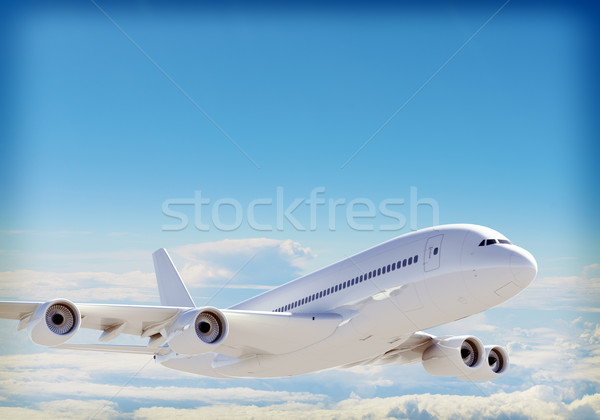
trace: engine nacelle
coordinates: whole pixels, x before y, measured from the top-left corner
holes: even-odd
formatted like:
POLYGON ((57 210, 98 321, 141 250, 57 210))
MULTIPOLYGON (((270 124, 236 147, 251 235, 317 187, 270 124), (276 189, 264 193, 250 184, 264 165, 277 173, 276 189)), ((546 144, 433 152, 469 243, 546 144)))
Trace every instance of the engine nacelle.
POLYGON ((32 315, 27 326, 29 335, 32 341, 39 345, 50 346, 55 346, 64 343, 78 331, 81 321, 81 316, 77 307, 71 301, 64 299, 59 299, 53 301, 47 302, 39 306, 32 315))
POLYGON ((508 370, 509 364, 509 359, 508 352, 503 347, 497 346, 485 346, 485 359, 483 365, 478 370, 468 377, 460 378, 465 380, 478 381, 489 380, 494 379, 504 374, 508 370))
POLYGON ((169 347, 176 353, 187 355, 195 355, 213 351, 220 345, 227 336, 228 330, 227 319, 221 311, 213 307, 204 307, 206 308, 194 309, 184 312, 174 323, 167 332, 167 339, 169 347))
POLYGON ((461 379, 467 379, 474 374, 484 365, 485 351, 484 346, 478 338, 471 336, 456 336, 442 339, 439 340, 424 351, 422 357, 422 363, 427 372, 433 375, 440 376, 455 376, 461 379))

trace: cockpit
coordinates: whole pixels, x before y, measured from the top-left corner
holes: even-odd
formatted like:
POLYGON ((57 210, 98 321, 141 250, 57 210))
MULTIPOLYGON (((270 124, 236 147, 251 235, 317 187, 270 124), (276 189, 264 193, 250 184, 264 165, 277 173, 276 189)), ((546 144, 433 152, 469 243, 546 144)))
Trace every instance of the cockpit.
POLYGON ((479 244, 479 246, 487 246, 495 244, 507 244, 512 245, 512 244, 509 240, 505 239, 483 239, 479 244))

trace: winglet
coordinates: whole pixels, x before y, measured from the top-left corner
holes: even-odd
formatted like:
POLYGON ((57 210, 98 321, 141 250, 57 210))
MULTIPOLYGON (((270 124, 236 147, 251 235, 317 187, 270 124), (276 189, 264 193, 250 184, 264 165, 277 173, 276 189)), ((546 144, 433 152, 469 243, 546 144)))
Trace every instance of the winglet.
POLYGON ((161 248, 153 253, 154 268, 158 286, 161 303, 164 306, 189 307, 196 307, 190 295, 170 257, 165 249, 161 248))

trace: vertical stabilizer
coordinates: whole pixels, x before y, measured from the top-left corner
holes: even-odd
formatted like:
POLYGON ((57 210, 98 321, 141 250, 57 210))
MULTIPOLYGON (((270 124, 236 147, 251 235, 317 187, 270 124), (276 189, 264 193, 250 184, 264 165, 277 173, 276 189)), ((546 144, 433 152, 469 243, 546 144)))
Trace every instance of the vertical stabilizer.
POLYGON ((154 268, 158 286, 161 303, 164 306, 189 307, 196 307, 190 295, 179 274, 166 250, 162 248, 153 253, 154 268))

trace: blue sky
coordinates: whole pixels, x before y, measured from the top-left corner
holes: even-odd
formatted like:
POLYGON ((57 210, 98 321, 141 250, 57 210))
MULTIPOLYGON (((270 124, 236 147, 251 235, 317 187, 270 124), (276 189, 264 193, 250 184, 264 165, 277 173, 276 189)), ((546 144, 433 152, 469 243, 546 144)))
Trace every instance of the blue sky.
POLYGON ((4 30, 2 180, 3 205, 0 209, 0 286, 3 299, 51 299, 60 294, 77 301, 157 303, 150 252, 160 247, 168 247, 199 305, 234 278, 210 303, 225 306, 388 239, 434 222, 432 207, 421 205, 411 212, 418 199, 436 202, 440 223, 475 223, 493 227, 536 255, 540 268, 539 280, 512 303, 434 332, 453 334, 471 333, 512 347, 516 367, 503 380, 478 386, 427 376, 419 365, 351 372, 330 371, 304 377, 269 381, 215 381, 182 375, 150 365, 132 383, 132 398, 114 398, 106 387, 125 382, 145 360, 123 357, 109 379, 96 368, 66 384, 90 393, 55 393, 27 396, 28 373, 40 374, 39 389, 53 372, 67 376, 92 360, 102 366, 97 355, 62 355, 28 344, 24 334, 16 334, 11 323, 1 324, 5 336, 16 337, 15 343, 2 342, 1 369, 25 387, 2 387, 0 405, 21 414, 60 409, 58 401, 68 397, 74 413, 109 407, 102 415, 151 417, 163 409, 221 409, 187 399, 160 400, 160 410, 146 411, 156 403, 140 396, 144 387, 172 386, 174 394, 186 395, 187 387, 220 390, 223 404, 241 415, 268 415, 250 407, 257 397, 264 410, 324 410, 322 416, 344 415, 348 398, 372 414, 373 398, 383 398, 399 416, 415 404, 425 411, 444 405, 426 394, 474 396, 485 399, 502 392, 513 403, 531 398, 558 416, 572 415, 582 405, 591 418, 600 411, 596 358, 598 338, 597 298, 598 254, 596 142, 597 83, 593 77, 596 6, 510 2, 486 24, 504 3, 411 5, 289 6, 161 6, 146 4, 124 7, 104 2, 77 5, 62 4, 53 10, 41 5, 7 9, 4 30), (195 213, 189 204, 171 207, 190 218, 186 228, 171 232, 163 228, 178 221, 162 212, 164 203, 194 198, 198 191, 210 201, 203 210, 204 231, 194 228, 195 213), (305 230, 284 219, 281 229, 255 230, 250 226, 248 207, 256 199, 272 203, 255 207, 258 224, 277 226, 278 193, 284 208, 301 199, 293 215, 305 230), (352 200, 373 203, 376 216, 358 219, 374 229, 356 230, 347 221, 346 212, 352 200), (391 206, 407 223, 389 231, 381 226, 398 222, 378 210, 385 200, 397 200, 391 206), (227 226, 242 220, 238 229, 218 230, 212 213, 218 200, 239 203, 241 213, 228 204, 217 208, 218 219, 227 226), (324 201, 312 219, 307 201, 316 187, 324 201), (334 212, 337 228, 331 230, 331 200, 345 200, 334 212), (35 353, 40 364, 29 368, 20 354, 35 353), (262 397, 235 391, 236 387, 267 392, 262 397), (41 373, 48 357, 64 361, 41 373), (570 363, 587 368, 587 374, 563 368, 570 363), (563 406, 549 406, 549 388, 563 406), (283 389, 291 395, 268 394, 283 389), (414 401, 393 399, 413 395, 414 401))

